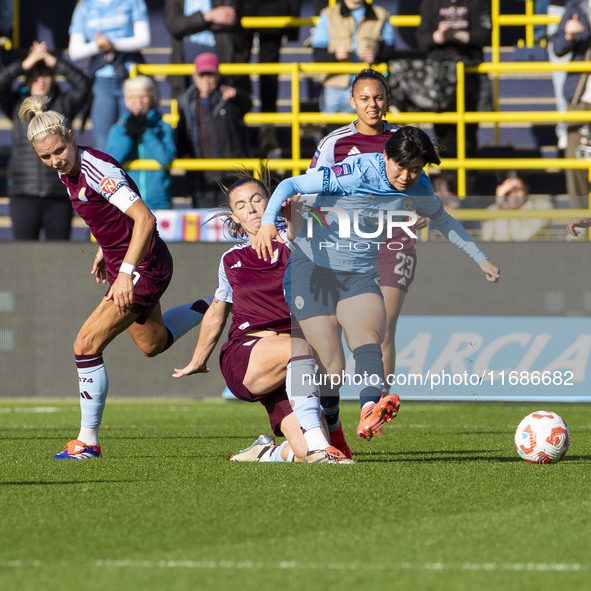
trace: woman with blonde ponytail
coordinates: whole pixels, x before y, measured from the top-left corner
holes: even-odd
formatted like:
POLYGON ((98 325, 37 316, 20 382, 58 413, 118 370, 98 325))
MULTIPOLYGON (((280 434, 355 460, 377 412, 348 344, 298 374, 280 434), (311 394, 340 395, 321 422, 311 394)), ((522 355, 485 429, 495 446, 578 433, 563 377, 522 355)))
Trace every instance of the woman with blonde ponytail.
POLYGON ((79 381, 81 413, 81 427, 78 437, 70 441, 63 451, 53 457, 60 459, 81 459, 101 457, 98 432, 107 397, 108 379, 102 356, 103 349, 119 334, 126 330, 145 357, 152 357, 167 349, 177 339, 199 323, 208 305, 208 301, 202 300, 174 308, 162 315, 159 301, 171 280, 173 267, 172 256, 156 230, 156 218, 142 200, 136 185, 116 161, 108 155, 92 148, 77 145, 75 136, 66 117, 57 111, 46 111, 47 98, 39 96, 31 96, 24 100, 19 112, 21 120, 28 121, 27 136, 41 161, 55 170, 66 187, 72 206, 89 227, 99 246, 91 269, 97 283, 109 284, 108 291, 80 329, 74 344, 74 349, 79 381))

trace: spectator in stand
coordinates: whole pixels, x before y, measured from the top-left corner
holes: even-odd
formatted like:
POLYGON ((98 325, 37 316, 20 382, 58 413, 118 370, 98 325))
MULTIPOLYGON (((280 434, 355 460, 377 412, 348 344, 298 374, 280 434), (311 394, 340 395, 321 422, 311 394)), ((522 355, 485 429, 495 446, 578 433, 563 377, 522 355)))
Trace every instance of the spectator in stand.
MULTIPOLYGON (((164 0, 164 19, 166 27, 171 36, 171 63, 192 63, 199 53, 216 53, 221 63, 248 63, 250 54, 249 41, 240 24, 240 2, 236 0, 164 0)), ((173 96, 178 97, 190 85, 188 77, 170 77, 170 84, 173 96)), ((248 76, 238 76, 227 79, 233 85, 238 85, 250 93, 250 81, 248 76)))
MULTIPOLYGON (((249 28, 245 30, 247 38, 248 47, 252 49, 255 33, 258 39, 258 63, 280 63, 280 51, 285 35, 291 40, 298 40, 299 28, 290 27, 285 29, 260 28, 260 29, 249 28)), ((245 16, 252 17, 279 17, 283 16, 300 17, 301 0, 244 0, 244 8, 245 16)), ((279 85, 279 76, 275 75, 262 75, 259 79, 259 93, 261 106, 260 110, 264 113, 270 113, 277 112, 277 105, 279 85)), ((261 158, 270 154, 276 157, 281 157, 281 148, 277 138, 275 125, 265 124, 260 127, 258 144, 261 158)), ((250 57, 245 61, 250 61, 250 57)))
MULTIPOLYGON (((591 9, 587 3, 579 0, 569 0, 557 30, 552 37, 554 52, 559 57, 572 52, 572 61, 589 61, 591 57, 591 28, 590 23, 591 9)), ((588 73, 568 72, 564 86, 564 96, 568 103, 567 108, 571 111, 586 111, 591 110, 591 78, 588 73)), ((590 188, 587 169, 567 169, 565 174, 567 186, 567 192, 571 197, 571 207, 587 207, 590 188)), ((581 127, 588 123, 588 119, 579 121, 569 121, 567 125, 567 144, 565 156, 569 158, 574 158, 578 148, 585 139, 580 132, 581 127)))
MULTIPOLYGON (((388 11, 374 3, 370 4, 365 0, 344 0, 322 10, 312 34, 311 42, 315 62, 355 62, 371 64, 387 61, 393 57, 394 32, 390 24, 388 11)), ((320 100, 320 109, 324 112, 355 112, 350 103, 350 87, 355 74, 328 74, 324 80, 320 100)))
POLYGON ((93 136, 94 148, 101 151, 105 150, 109 130, 125 111, 122 86, 124 80, 128 77, 130 65, 143 61, 139 51, 149 46, 151 39, 150 28, 147 10, 144 0, 83 0, 77 4, 73 14, 70 30, 69 56, 74 61, 89 59, 88 75, 94 78, 93 89, 93 97, 90 115, 93 127, 93 136))
POLYGON ((438 195, 441 200, 445 210, 449 213, 456 209, 460 208, 461 202, 457 194, 457 189, 454 176, 448 172, 442 172, 437 175, 432 176, 431 180, 434 192, 438 195))
MULTIPOLYGON (((552 79, 556 104, 556 110, 560 112, 567 112, 567 102, 564 96, 564 87, 567 75, 565 71, 557 70, 552 72, 552 79)), ((548 55, 549 61, 556 63, 567 62, 572 59, 572 53, 568 52, 562 56, 557 56, 554 50, 553 34, 558 30, 558 23, 552 23, 547 26, 548 50, 548 55)), ((556 125, 557 146, 559 150, 566 150, 568 143, 568 127, 565 121, 559 121, 556 125)), ((548 16, 557 16, 562 17, 565 11, 566 0, 550 0, 547 9, 548 16)))
MULTIPOLYGON (((211 53, 201 53, 194 61, 193 85, 179 97, 179 114, 177 151, 180 157, 205 159, 216 158, 243 158, 252 156, 243 116, 250 110, 252 105, 249 95, 242 89, 221 84, 218 56, 211 53)), ((191 174, 192 186, 190 190, 194 206, 204 208, 215 207, 224 203, 225 197, 220 188, 220 183, 228 187, 234 179, 231 171, 207 170, 191 174)))
POLYGON ((10 42, 12 34, 13 20, 13 0, 0 0, 0 47, 4 47, 4 45, 10 42))
POLYGON ((42 163, 27 138, 27 123, 19 120, 18 113, 23 100, 33 94, 49 97, 50 108, 61 111, 71 120, 81 109, 90 95, 91 81, 84 73, 70 63, 50 53, 45 43, 34 42, 25 60, 14 61, 0 70, 0 109, 13 122, 11 155, 8 167, 8 190, 14 240, 38 240, 43 230, 46 240, 69 240, 73 212, 65 188, 53 171, 42 163), (69 85, 64 91, 55 81, 56 75, 64 76, 69 85), (13 90, 13 83, 24 74, 25 84, 13 90))
MULTIPOLYGON (((550 220, 526 218, 498 218, 482 221, 482 228, 481 241, 525 241, 530 240, 541 230, 549 226, 550 220)), ((494 204, 490 205, 487 209, 491 211, 508 210, 527 210, 552 209, 552 204, 548 197, 528 197, 529 186, 521 177, 508 177, 496 187, 496 200, 494 204)))
MULTIPOLYGON (((462 61, 466 65, 478 65, 484 61, 483 48, 490 43, 492 25, 490 0, 422 0, 420 7, 421 22, 417 30, 416 38, 420 49, 426 51, 428 58, 440 61, 462 61)), ((455 158, 457 154, 457 128, 455 124, 445 124, 435 123, 434 127, 439 143, 445 151, 441 154, 446 158, 455 158)), ((483 81, 477 73, 465 76, 465 111, 477 111, 479 107, 479 98, 483 81)), ((476 157, 478 147, 477 138, 478 124, 466 124, 466 157, 471 158, 476 157)), ((469 174, 467 192, 469 196, 474 193, 476 174, 469 174)))
POLYGON ((128 171, 131 177, 137 185, 146 204, 152 210, 172 208, 172 193, 170 172, 167 168, 176 157, 176 140, 173 128, 162 119, 162 115, 157 107, 156 87, 153 80, 145 75, 126 79, 123 85, 124 100, 128 112, 109 130, 106 152, 121 163, 137 159, 154 159, 164 168, 160 170, 138 170, 128 171))

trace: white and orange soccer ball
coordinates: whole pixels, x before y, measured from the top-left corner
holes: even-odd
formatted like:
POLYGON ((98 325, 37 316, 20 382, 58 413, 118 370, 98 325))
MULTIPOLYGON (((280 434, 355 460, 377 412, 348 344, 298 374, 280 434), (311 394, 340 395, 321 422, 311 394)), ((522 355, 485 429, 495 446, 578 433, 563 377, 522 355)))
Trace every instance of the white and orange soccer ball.
POLYGON ((515 432, 515 445, 518 453, 523 460, 532 463, 543 464, 554 463, 562 459, 568 450, 570 438, 569 428, 563 419, 557 414, 549 411, 540 410, 528 414, 519 424, 515 432))

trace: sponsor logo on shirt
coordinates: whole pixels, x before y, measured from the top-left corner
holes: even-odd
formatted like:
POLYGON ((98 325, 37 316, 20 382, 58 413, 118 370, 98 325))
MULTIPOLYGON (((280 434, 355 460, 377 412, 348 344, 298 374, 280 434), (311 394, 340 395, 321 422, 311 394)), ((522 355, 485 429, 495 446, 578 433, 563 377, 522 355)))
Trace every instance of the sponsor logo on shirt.
POLYGON ((352 170, 349 164, 338 164, 340 165, 335 165, 331 167, 332 170, 337 177, 344 176, 351 174, 352 170))
POLYGON ((348 155, 349 156, 359 154, 361 154, 361 151, 355 146, 354 146, 349 150, 348 155))
POLYGON ((85 188, 81 188, 78 194, 78 199, 83 202, 87 202, 88 200, 88 199, 85 194, 85 188))
POLYGON ((101 189, 105 194, 109 194, 113 193, 116 189, 117 185, 114 179, 108 178, 106 178, 101 181, 100 185, 101 189))
POLYGON ((238 261, 238 262, 231 266, 230 268, 233 269, 240 268, 242 266, 241 261, 238 261))

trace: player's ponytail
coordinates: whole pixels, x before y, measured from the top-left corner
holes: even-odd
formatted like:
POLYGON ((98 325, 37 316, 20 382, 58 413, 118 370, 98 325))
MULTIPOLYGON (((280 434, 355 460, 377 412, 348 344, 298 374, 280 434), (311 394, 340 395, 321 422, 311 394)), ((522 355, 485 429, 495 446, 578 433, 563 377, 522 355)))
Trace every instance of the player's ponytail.
POLYGON ((19 110, 18 116, 21 121, 25 121, 30 120, 27 131, 27 139, 32 142, 45 140, 50 134, 58 133, 64 137, 69 137, 70 125, 68 119, 62 114, 56 111, 46 110, 50 97, 37 95, 32 95, 24 100, 19 110))

